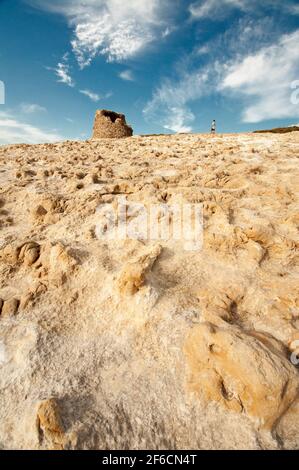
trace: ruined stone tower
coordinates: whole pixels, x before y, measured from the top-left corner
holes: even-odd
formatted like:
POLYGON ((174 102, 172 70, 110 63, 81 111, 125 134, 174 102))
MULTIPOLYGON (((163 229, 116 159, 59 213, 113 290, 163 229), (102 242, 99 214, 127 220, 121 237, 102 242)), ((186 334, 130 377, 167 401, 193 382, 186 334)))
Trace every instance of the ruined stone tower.
POLYGON ((120 138, 131 137, 133 134, 133 129, 127 125, 125 117, 123 114, 119 114, 115 112, 107 110, 99 110, 96 112, 93 131, 93 139, 108 138, 120 138))

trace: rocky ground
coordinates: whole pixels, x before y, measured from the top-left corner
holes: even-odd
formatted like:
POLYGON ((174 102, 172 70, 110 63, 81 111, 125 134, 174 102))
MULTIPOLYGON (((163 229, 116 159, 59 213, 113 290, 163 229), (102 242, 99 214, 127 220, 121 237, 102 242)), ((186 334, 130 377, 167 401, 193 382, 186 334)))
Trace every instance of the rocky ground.
MULTIPOLYGON (((190 449, 299 449, 299 373, 290 356, 296 357, 299 335, 298 253, 298 177, 299 133, 285 135, 267 134, 153 136, 114 140, 0 147, 0 446, 4 449, 190 449), (202 204, 204 225, 202 250, 189 251, 183 240, 117 239, 108 236, 111 227, 103 222, 105 203, 116 207, 119 196, 146 206, 182 203, 202 204)), ((160 219, 166 216, 161 208, 160 219)))

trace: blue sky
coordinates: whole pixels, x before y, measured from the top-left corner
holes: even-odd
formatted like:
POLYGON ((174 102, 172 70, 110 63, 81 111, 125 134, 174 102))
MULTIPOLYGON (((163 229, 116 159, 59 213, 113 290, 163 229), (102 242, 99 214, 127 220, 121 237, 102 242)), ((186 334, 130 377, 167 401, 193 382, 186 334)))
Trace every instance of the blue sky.
POLYGON ((19 142, 33 143, 71 139, 83 139, 90 138, 95 110, 105 108, 124 113, 136 133, 208 132, 212 119, 217 119, 218 132, 240 132, 277 126, 297 124, 299 120, 299 0, 293 0, 174 0, 53 0, 0 0, 0 80, 5 84, 5 104, 1 104, 1 85, 0 90, 0 144, 19 142))

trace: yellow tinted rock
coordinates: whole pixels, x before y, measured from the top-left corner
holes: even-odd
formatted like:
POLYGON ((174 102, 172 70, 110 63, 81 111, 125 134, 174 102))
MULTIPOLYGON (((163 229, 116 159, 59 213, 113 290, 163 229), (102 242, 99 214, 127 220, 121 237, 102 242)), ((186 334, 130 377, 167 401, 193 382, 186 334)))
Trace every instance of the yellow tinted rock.
POLYGON ((244 412, 248 415, 259 420, 262 427, 271 428, 289 407, 298 394, 299 378, 297 371, 288 360, 278 351, 271 350, 256 338, 235 327, 220 327, 206 322, 192 329, 185 343, 185 352, 190 372, 188 387, 204 400, 218 402, 225 408, 239 412, 244 412))

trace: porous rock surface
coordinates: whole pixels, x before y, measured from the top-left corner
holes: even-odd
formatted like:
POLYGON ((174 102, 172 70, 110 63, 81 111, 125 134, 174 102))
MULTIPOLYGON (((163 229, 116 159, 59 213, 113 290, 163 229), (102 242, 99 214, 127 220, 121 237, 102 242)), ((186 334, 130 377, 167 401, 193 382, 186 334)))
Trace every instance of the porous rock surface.
MULTIPOLYGON (((114 141, 107 140, 37 145, 16 145, 0 147, 0 447, 4 449, 299 449, 298 368, 289 360, 298 350, 299 328, 298 255, 298 176, 299 134, 287 135, 189 135, 138 137, 114 141), (160 208, 159 219, 178 202, 203 205, 203 248, 191 252, 181 239, 148 239, 141 234, 133 239, 121 239, 113 236, 114 227, 107 223, 105 208, 117 207, 119 199, 160 208)), ((137 213, 131 211, 129 220, 138 226, 137 213)))

